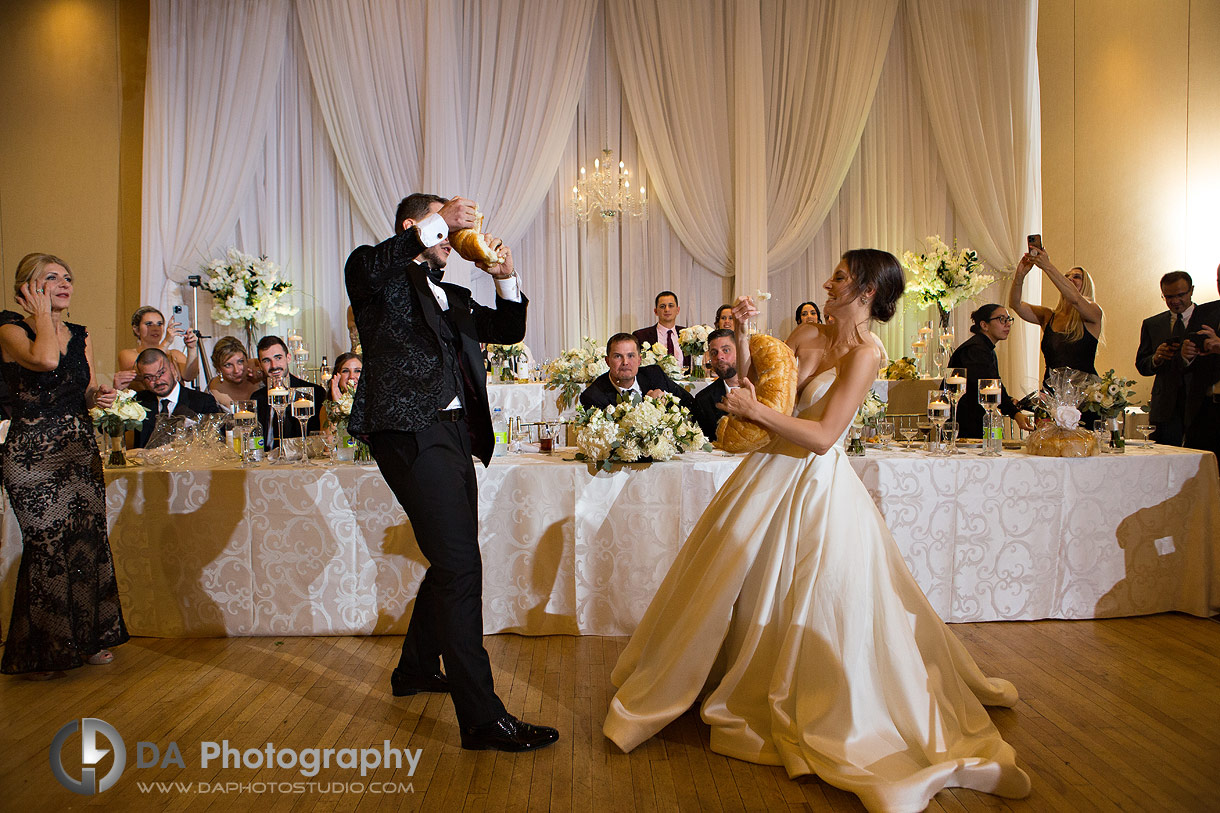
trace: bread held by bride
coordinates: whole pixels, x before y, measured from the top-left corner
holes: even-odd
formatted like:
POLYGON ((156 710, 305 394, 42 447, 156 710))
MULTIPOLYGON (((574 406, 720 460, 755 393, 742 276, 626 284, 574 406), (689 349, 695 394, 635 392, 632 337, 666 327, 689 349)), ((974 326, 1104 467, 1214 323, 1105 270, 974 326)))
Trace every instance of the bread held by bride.
POLYGON ((475 210, 476 224, 474 228, 461 229, 450 234, 449 239, 450 246, 462 257, 468 261, 489 266, 503 263, 503 259, 486 243, 486 237, 482 232, 483 214, 475 210))
MULTIPOLYGON (((796 399, 797 367, 794 352, 785 342, 775 337, 763 334, 754 334, 748 339, 753 368, 759 372, 755 388, 757 400, 783 414, 791 414, 796 399)), ((726 415, 718 421, 716 447, 729 452, 749 452, 760 448, 772 439, 772 433, 753 422, 730 415, 726 415)))

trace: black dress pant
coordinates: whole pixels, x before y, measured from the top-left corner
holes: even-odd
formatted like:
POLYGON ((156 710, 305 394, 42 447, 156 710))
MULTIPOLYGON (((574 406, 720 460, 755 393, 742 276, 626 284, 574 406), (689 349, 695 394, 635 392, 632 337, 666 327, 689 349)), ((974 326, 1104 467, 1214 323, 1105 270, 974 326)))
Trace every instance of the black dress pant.
POLYGON ((477 484, 467 423, 460 421, 439 423, 418 432, 382 432, 371 435, 368 444, 379 469, 410 520, 419 547, 429 563, 414 606, 397 670, 406 680, 436 673, 442 654, 459 725, 482 725, 504 716, 506 710, 495 693, 489 658, 483 645, 482 604, 482 568, 478 537, 477 484))
POLYGON ((1208 396, 1202 405, 1193 416, 1190 424, 1186 431, 1184 445, 1189 448, 1211 451, 1220 460, 1220 402, 1216 401, 1214 397, 1208 396))

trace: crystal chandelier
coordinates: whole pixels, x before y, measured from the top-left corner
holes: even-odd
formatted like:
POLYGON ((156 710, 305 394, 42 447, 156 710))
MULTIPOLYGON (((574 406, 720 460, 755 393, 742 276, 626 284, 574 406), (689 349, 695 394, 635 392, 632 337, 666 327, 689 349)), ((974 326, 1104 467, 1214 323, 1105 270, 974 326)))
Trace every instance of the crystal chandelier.
POLYGON ((585 167, 581 167, 580 176, 572 190, 571 207, 577 219, 586 222, 596 218, 607 224, 615 223, 626 216, 647 218, 647 203, 645 189, 642 185, 637 196, 632 190, 628 170, 621 161, 614 163, 612 149, 602 149, 602 159, 595 159, 593 173, 587 176, 585 167))

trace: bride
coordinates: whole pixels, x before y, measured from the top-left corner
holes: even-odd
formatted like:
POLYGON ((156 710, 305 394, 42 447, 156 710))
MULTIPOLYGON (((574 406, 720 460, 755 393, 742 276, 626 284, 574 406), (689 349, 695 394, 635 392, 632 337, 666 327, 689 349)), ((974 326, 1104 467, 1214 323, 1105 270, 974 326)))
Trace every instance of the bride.
MULTIPOLYGON (((909 572, 878 510, 842 450, 842 439, 875 378, 881 354, 869 337, 870 319, 889 320, 904 288, 901 266, 887 251, 848 250, 824 287, 833 324, 801 326, 788 341, 797 353, 799 395, 793 415, 780 414, 759 403, 749 382, 727 394, 721 408, 771 430, 774 441, 746 458, 717 494, 690 535, 611 675, 617 690, 604 725, 604 734, 627 752, 661 730, 703 696, 702 719, 711 726, 711 750, 739 759, 785 767, 790 777, 811 774, 857 795, 871 811, 919 811, 944 787, 961 787, 1016 798, 1029 794, 1030 782, 983 706, 1015 704, 1018 694, 1009 682, 984 676, 959 640, 937 616, 909 572)), ((744 298, 736 310, 739 320, 753 310, 744 298)))

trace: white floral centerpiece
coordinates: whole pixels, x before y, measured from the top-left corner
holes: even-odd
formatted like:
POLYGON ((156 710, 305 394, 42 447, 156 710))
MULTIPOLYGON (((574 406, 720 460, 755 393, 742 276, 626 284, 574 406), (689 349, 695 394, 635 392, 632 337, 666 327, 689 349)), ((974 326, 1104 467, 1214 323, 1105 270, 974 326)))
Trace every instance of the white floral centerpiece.
POLYGON ((511 377, 515 377, 515 369, 520 360, 525 359, 525 343, 519 342, 507 345, 490 343, 486 345, 488 356, 494 366, 504 368, 501 377, 505 379, 509 378, 509 367, 514 371, 511 377))
POLYGON ((601 348, 598 344, 588 337, 584 337, 580 346, 562 351, 558 358, 547 363, 543 369, 543 373, 547 380, 545 385, 547 389, 558 390, 557 405, 561 412, 574 404, 579 395, 590 383, 608 370, 601 348))
POLYGON ((950 311, 960 303, 975 296, 995 281, 995 275, 985 273, 988 269, 973 249, 947 246, 938 235, 925 238, 926 251, 920 255, 910 251, 903 253, 902 262, 909 275, 904 296, 912 309, 921 310, 934 305, 939 310, 941 327, 947 327, 950 311))
POLYGON ((887 406, 886 402, 880 398, 875 391, 870 391, 868 395, 856 413, 853 423, 858 426, 870 426, 875 425, 877 420, 884 416, 887 406))
POLYGON ((237 322, 242 323, 246 333, 247 345, 253 343, 254 325, 276 326, 279 316, 291 316, 299 313, 299 308, 284 301, 293 289, 293 283, 279 278, 279 267, 265 256, 255 257, 230 247, 224 257, 211 260, 203 267, 206 277, 202 282, 202 287, 214 295, 211 317, 218 324, 227 325, 237 322))
POLYGON ((646 343, 641 344, 641 355, 640 366, 659 365, 668 377, 673 378, 681 376, 682 370, 675 356, 669 354, 666 347, 657 343, 646 343))
POLYGON ((1102 419, 1112 419, 1121 416, 1136 393, 1132 388, 1136 382, 1131 379, 1119 378, 1113 368, 1097 379, 1091 379, 1085 390, 1084 398, 1081 404, 1081 412, 1092 413, 1102 419))
POLYGON ((357 383, 349 381, 344 387, 338 400, 326 400, 323 405, 329 425, 335 433, 335 446, 337 459, 352 459, 360 461, 371 460, 371 455, 366 444, 350 434, 348 430, 357 383))
POLYGON ((126 458, 123 448, 123 437, 126 431, 134 431, 139 429, 147 416, 148 410, 136 400, 136 393, 128 388, 117 392, 115 400, 111 406, 105 408, 94 407, 89 410, 94 426, 111 438, 111 449, 107 461, 108 466, 126 466, 126 458))
POLYGON ((659 397, 623 398, 619 403, 603 408, 578 408, 576 442, 580 451, 576 458, 593 462, 597 468, 608 471, 612 462, 635 462, 646 458, 655 461, 666 461, 678 454, 696 450, 711 451, 712 447, 694 419, 673 394, 665 393, 659 397))
POLYGON ((917 363, 915 359, 910 357, 903 357, 890 362, 882 371, 882 378, 889 380, 906 380, 915 379, 919 378, 917 363))
POLYGON ((703 361, 708 349, 708 336, 715 329, 710 326, 701 324, 687 327, 679 332, 679 344, 686 357, 692 360, 693 367, 692 378, 704 378, 703 361))

